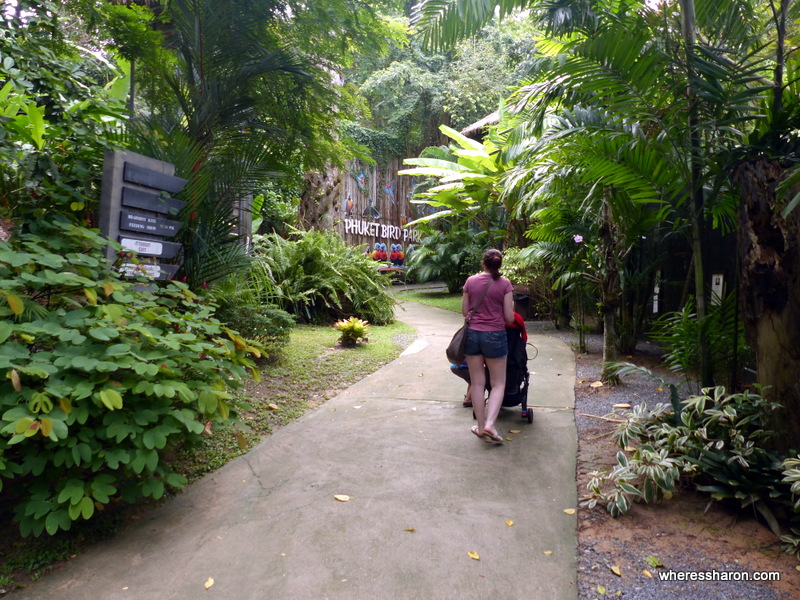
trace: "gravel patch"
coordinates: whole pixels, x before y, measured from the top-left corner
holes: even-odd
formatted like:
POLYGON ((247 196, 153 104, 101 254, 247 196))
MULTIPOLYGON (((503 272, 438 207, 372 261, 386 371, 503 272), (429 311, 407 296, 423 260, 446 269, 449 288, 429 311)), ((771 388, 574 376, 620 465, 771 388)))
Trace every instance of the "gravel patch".
MULTIPOLYGON (((602 508, 580 510, 578 561, 578 600, 606 599, 618 597, 633 600, 782 600, 789 597, 800 598, 800 593, 793 596, 782 595, 768 582, 738 580, 752 578, 754 573, 742 565, 714 555, 709 546, 693 545, 688 537, 680 538, 680 531, 662 532, 654 521, 668 516, 679 508, 667 506, 667 514, 650 515, 641 510, 634 524, 631 514, 612 521, 602 508), (655 551, 666 554, 668 546, 670 554, 667 567, 652 568, 642 559, 655 551), (660 576, 668 575, 668 571, 694 573, 685 577, 704 577, 703 581, 661 581, 660 576), (611 568, 622 565, 623 573, 620 577, 611 568), (648 518, 654 525, 652 533, 647 530, 648 518), (629 526, 631 532, 621 534, 629 526), (648 578, 645 569, 653 576, 648 578)), ((579 497, 585 496, 589 472, 597 467, 597 461, 614 464, 614 449, 597 445, 597 439, 607 440, 613 424, 602 420, 613 412, 615 404, 629 404, 633 406, 645 402, 651 407, 660 402, 669 404, 669 389, 645 375, 625 376, 620 386, 590 387, 593 382, 599 381, 601 372, 602 335, 591 334, 587 338, 589 353, 576 355, 575 418, 580 447, 577 479, 579 497)), ((619 357, 619 361, 628 361, 645 366, 676 386, 681 382, 673 375, 657 365, 662 351, 653 344, 640 342, 633 357, 619 357)), ((551 322, 530 321, 526 323, 529 334, 555 336, 576 349, 577 337, 574 332, 557 330, 551 322)), ((682 398, 686 396, 686 389, 681 389, 682 398)), ((787 578, 785 570, 781 577, 787 578)))

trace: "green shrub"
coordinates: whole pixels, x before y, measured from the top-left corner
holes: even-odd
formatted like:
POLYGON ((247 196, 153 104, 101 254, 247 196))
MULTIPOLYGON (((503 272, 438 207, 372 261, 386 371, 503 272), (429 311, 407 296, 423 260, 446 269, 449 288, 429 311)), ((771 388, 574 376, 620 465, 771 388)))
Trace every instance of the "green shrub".
POLYGON ((746 358, 749 352, 744 336, 742 323, 735 318, 736 296, 730 293, 717 305, 709 306, 706 317, 701 321, 697 317, 691 297, 682 310, 663 315, 655 322, 651 336, 665 348, 664 363, 670 370, 683 376, 686 382, 695 384, 695 391, 699 390, 699 346, 700 332, 704 330, 709 344, 715 378, 721 380, 729 373, 735 351, 741 361, 746 358))
POLYGON ((467 228, 455 229, 450 231, 436 230, 429 226, 421 225, 417 228, 423 232, 421 244, 415 247, 407 262, 410 276, 421 282, 440 280, 445 282, 449 293, 459 293, 468 277, 480 271, 482 254, 485 249, 477 240, 482 237, 476 230, 467 228))
POLYGON ((257 289, 255 289, 249 276, 245 275, 232 275, 214 284, 209 291, 217 308, 215 315, 220 321, 238 332, 244 337, 257 343, 264 354, 264 358, 271 361, 277 358, 290 340, 290 333, 295 324, 293 317, 285 311, 273 305, 262 303, 257 289))
POLYGON ((186 480, 171 470, 162 457, 163 452, 201 434, 207 421, 229 419, 232 390, 253 366, 250 354, 259 351, 213 317, 214 306, 201 302, 184 284, 170 283, 162 287, 118 279, 107 266, 101 252, 106 242, 98 233, 54 218, 28 223, 28 233, 16 233, 10 242, 0 242, 0 489, 16 501, 15 516, 24 535, 70 529, 73 521, 91 518, 98 508, 119 498, 128 501, 164 495, 167 486, 180 487, 186 480))
POLYGON ((678 420, 669 405, 660 404, 652 409, 643 404, 634 408, 616 430, 615 437, 623 451, 618 453, 616 466, 609 474, 593 473, 588 487, 591 495, 583 503, 590 507, 602 502, 613 516, 625 513, 633 500, 656 501, 675 492, 678 482, 693 483, 698 490, 709 493, 716 500, 737 502, 742 508, 749 507, 757 511, 775 533, 780 536, 779 518, 783 517, 789 524, 800 525, 800 512, 788 482, 791 474, 788 469, 797 465, 783 464, 784 458, 768 447, 775 434, 767 426, 778 405, 765 399, 758 393, 748 392, 729 394, 721 387, 703 389, 702 393, 682 401, 678 420))
POLYGON ((389 278, 378 273, 374 263, 358 249, 347 246, 340 236, 330 231, 315 231, 297 231, 288 240, 274 234, 254 236, 253 247, 254 263, 250 272, 252 283, 257 288, 263 302, 271 303, 296 316, 301 322, 312 323, 330 322, 353 315, 378 325, 390 323, 394 320, 394 306, 396 302, 389 292, 389 278))

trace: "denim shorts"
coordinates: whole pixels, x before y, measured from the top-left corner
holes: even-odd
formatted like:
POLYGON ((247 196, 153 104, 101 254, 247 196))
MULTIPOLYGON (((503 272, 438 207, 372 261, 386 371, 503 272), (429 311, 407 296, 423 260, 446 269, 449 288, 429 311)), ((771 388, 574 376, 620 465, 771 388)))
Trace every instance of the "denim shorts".
POLYGON ((465 348, 465 355, 471 356, 476 355, 482 355, 486 358, 492 359, 505 357, 508 353, 507 336, 505 330, 501 331, 483 332, 468 329, 467 334, 465 348))

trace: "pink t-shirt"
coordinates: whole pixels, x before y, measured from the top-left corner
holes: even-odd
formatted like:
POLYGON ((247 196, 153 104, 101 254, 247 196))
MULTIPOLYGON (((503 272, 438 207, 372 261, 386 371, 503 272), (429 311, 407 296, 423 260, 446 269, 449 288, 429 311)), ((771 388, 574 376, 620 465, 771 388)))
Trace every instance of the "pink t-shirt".
MULTIPOLYGON (((506 326, 503 308, 504 296, 513 290, 512 285, 508 279, 501 277, 492 283, 481 304, 472 316, 469 328, 476 331, 504 331, 506 326)), ((484 272, 468 277, 463 289, 469 294, 470 307, 474 307, 480 299, 487 284, 491 277, 489 273, 484 272)))

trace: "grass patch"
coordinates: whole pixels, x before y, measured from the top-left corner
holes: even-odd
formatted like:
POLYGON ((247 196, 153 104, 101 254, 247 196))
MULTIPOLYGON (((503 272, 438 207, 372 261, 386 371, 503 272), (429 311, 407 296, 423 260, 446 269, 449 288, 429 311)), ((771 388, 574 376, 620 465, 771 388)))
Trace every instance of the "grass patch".
POLYGON ((402 301, 407 300, 459 313, 461 312, 462 294, 451 294, 444 290, 414 290, 412 291, 402 292, 398 293, 398 299, 402 301))
POLYGON ((263 366, 261 370, 261 382, 251 381, 237 394, 239 421, 211 426, 211 435, 204 436, 203 445, 183 448, 176 458, 181 464, 180 471, 192 481, 218 468, 235 457, 245 453, 277 427, 286 425, 394 359, 416 337, 412 327, 399 322, 384 326, 370 325, 368 343, 346 348, 337 345, 341 333, 332 327, 307 325, 298 326, 292 331, 290 342, 276 363, 263 366))
MULTIPOLYGON (((412 327, 399 322, 384 326, 370 326, 368 343, 342 349, 336 342, 342 334, 331 326, 298 326, 292 331, 290 342, 281 358, 275 363, 261 366, 261 382, 251 380, 237 393, 236 402, 239 420, 221 424, 209 423, 200 443, 175 449, 165 459, 173 463, 177 470, 193 481, 219 468, 234 458, 245 453, 277 428, 293 421, 394 359, 417 337, 412 327)), ((68 559, 90 544, 114 535, 120 528, 157 503, 148 501, 132 506, 119 505, 84 523, 74 523, 70 531, 37 538, 20 538, 16 525, 10 522, 10 509, 0 498, 0 597, 28 581, 36 581, 57 563, 68 559)))

